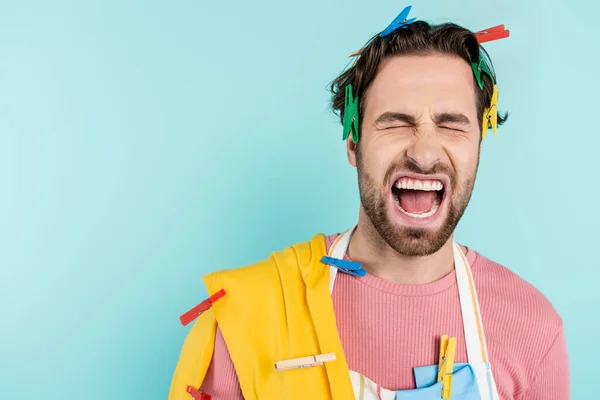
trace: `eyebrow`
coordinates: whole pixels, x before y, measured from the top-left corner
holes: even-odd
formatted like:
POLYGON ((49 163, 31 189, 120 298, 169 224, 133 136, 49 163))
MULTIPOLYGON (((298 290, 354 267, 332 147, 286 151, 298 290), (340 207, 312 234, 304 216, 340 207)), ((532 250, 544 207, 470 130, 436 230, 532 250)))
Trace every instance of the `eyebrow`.
POLYGON ((436 124, 445 123, 454 123, 467 126, 471 126, 471 123, 467 116, 461 113, 439 113, 434 115, 434 120, 436 124))
POLYGON ((384 123, 395 122, 403 122, 407 123, 411 125, 416 125, 416 118, 413 116, 408 114, 396 112, 385 112, 379 116, 376 120, 374 124, 377 125, 384 123))
MULTIPOLYGON (((404 122, 410 125, 417 125, 417 119, 413 115, 397 112, 385 112, 377 118, 374 124, 376 125, 393 122, 404 122)), ((469 119, 465 114, 457 112, 447 112, 443 113, 438 113, 434 115, 434 121, 436 124, 447 123, 453 123, 468 126, 472 125, 469 119)))

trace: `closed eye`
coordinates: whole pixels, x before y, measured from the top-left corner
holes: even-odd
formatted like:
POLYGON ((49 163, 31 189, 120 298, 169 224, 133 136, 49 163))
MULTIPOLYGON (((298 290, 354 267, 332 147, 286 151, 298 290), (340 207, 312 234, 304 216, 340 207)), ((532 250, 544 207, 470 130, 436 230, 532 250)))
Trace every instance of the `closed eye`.
POLYGON ((399 129, 402 128, 413 128, 413 126, 409 125, 395 125, 393 126, 389 126, 378 128, 381 130, 399 129))
POLYGON ((465 130, 454 127, 445 126, 441 126, 440 128, 448 130, 450 130, 458 132, 466 132, 465 130))

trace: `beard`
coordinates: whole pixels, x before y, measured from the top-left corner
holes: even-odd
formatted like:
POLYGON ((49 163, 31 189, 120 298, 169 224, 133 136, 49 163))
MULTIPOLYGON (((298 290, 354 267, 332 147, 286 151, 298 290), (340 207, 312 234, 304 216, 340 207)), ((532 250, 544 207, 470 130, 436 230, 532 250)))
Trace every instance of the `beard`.
POLYGON ((358 180, 361 204, 374 229, 385 242, 399 254, 410 257, 431 255, 441 249, 449 240, 466 209, 472 194, 479 162, 479 154, 475 170, 471 176, 459 185, 457 179, 455 171, 448 166, 438 163, 426 172, 413 160, 408 157, 389 166, 383 182, 377 182, 363 167, 360 151, 357 146, 356 152, 358 180), (388 193, 382 193, 382 188, 386 188, 388 182, 396 171, 403 171, 421 174, 445 174, 450 178, 451 192, 451 198, 447 196, 443 202, 449 202, 447 215, 441 226, 435 230, 423 228, 401 227, 393 224, 389 217, 387 203, 390 197, 388 193))

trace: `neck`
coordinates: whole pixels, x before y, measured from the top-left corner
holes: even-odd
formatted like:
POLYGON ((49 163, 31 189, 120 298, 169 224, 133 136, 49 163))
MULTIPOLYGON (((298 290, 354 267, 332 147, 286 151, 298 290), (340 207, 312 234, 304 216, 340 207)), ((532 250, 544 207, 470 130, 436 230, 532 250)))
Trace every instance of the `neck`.
POLYGON ((410 285, 430 283, 440 279, 452 271, 454 267, 453 236, 436 252, 427 256, 406 256, 398 253, 383 239, 372 225, 371 220, 361 211, 358 225, 352 237, 347 254, 353 261, 360 262, 368 273, 390 282, 410 285))

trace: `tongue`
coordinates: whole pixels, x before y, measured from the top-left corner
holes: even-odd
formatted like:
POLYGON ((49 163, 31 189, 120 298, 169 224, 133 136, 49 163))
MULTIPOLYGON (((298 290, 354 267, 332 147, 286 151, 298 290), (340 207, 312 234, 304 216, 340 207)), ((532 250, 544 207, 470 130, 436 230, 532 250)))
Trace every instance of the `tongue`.
POLYGON ((417 214, 425 213, 430 211, 437 196, 437 192, 433 191, 412 190, 408 189, 400 190, 399 197, 401 207, 407 212, 417 214))

